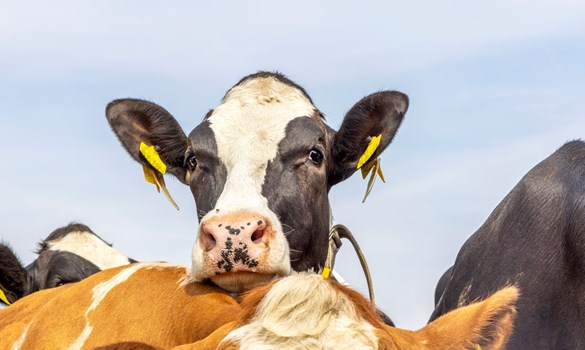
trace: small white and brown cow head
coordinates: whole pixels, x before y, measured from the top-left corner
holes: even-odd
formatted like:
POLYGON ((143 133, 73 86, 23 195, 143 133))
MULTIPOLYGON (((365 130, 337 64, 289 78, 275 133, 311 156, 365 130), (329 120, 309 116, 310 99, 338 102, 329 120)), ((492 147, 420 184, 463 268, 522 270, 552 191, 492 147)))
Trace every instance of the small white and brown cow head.
POLYGON ((373 137, 381 135, 380 145, 370 159, 375 159, 391 142, 408 107, 408 99, 404 94, 393 91, 378 92, 362 99, 351 108, 337 133, 327 125, 323 115, 315 106, 306 91, 279 73, 260 72, 244 78, 228 91, 219 106, 211 110, 187 137, 170 113, 154 103, 133 99, 115 100, 108 105, 106 115, 113 130, 133 158, 152 171, 156 171, 140 151, 140 143, 154 147, 169 172, 190 187, 195 199, 200 223, 193 251, 192 280, 197 281, 208 279, 229 291, 240 291, 278 275, 288 275, 292 269, 300 271, 322 267, 326 256, 330 214, 328 192, 332 186, 347 178, 356 171, 358 161, 373 137))

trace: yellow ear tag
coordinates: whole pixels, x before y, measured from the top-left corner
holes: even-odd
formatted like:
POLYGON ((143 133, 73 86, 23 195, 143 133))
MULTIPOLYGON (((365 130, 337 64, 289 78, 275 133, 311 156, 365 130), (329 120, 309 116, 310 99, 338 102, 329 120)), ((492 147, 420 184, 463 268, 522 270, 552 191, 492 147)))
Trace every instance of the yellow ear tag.
POLYGON ((372 138, 365 151, 361 157, 360 158, 357 165, 357 169, 360 169, 371 157, 379 146, 381 139, 381 133, 380 135, 373 137, 372 138))
POLYGON ((475 350, 481 350, 481 346, 479 344, 475 344, 474 347, 475 350))
POLYGON ((142 166, 144 175, 145 181, 155 185, 157 189, 157 190, 160 194, 160 188, 155 179, 155 177, 152 169, 148 168, 148 167, 144 165, 142 166))
POLYGON ((178 210, 180 209, 168 191, 165 184, 163 175, 166 171, 166 165, 162 161, 153 146, 148 146, 141 141, 140 148, 141 152, 147 160, 157 171, 154 170, 144 165, 143 164, 143 169, 144 177, 146 181, 155 185, 158 192, 160 193, 161 189, 162 189, 164 195, 171 204, 178 210))
POLYGON ((12 305, 11 304, 8 300, 8 299, 2 290, 0 288, 0 300, 6 304, 8 305, 12 305))
POLYGON ((142 142, 140 144, 140 151, 142 154, 151 165, 162 174, 166 174, 166 166, 153 146, 149 146, 142 142))
POLYGON ((160 193, 161 189, 164 195, 171 204, 178 210, 180 209, 168 191, 165 183, 163 174, 155 171, 143 165, 143 171, 146 181, 155 185, 158 192, 160 193))
POLYGON ((330 278, 331 270, 330 268, 326 267, 324 267, 322 273, 322 277, 326 279, 330 278))
POLYGON ((381 167, 381 159, 378 157, 373 161, 365 167, 361 169, 363 180, 371 173, 370 179, 369 179, 366 192, 362 202, 363 204, 369 195, 372 189, 376 179, 378 175, 384 183, 386 182, 381 167))

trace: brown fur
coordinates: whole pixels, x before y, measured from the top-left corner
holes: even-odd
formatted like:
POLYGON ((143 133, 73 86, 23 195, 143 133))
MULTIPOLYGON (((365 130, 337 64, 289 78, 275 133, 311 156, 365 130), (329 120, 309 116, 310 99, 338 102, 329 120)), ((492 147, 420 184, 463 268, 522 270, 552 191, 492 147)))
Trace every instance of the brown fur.
POLYGON ((373 304, 369 301, 365 299, 363 295, 353 289, 328 279, 329 285, 340 293, 344 294, 350 299, 354 306, 358 315, 363 319, 372 325, 376 328, 381 328, 384 323, 380 315, 373 304))
MULTIPOLYGON (((230 295, 219 288, 204 284, 189 284, 185 286, 180 285, 181 279, 186 278, 187 269, 181 267, 161 264, 155 267, 139 269, 124 282, 112 288, 98 306, 86 315, 94 328, 84 344, 86 348, 92 348, 117 344, 121 348, 127 348, 128 344, 141 344, 142 348, 168 348, 202 339, 227 322, 239 318, 240 307, 230 295)), ((46 349, 67 348, 79 337, 86 324, 85 315, 92 301, 92 290, 96 285, 110 280, 129 267, 122 267, 103 271, 78 283, 38 292, 22 299, 0 312, 0 349, 11 349, 13 344, 25 331, 29 326, 25 341, 22 345, 23 349, 46 349)))
MULTIPOLYGON (((162 264, 138 269, 128 278, 111 289, 95 309, 87 314, 93 329, 83 348, 120 349, 168 349, 176 346, 176 350, 199 349, 238 349, 239 345, 232 342, 221 342, 227 335, 250 322, 255 316, 257 307, 277 281, 257 288, 245 294, 239 304, 226 293, 212 286, 201 284, 181 285, 181 279, 185 278, 186 270, 180 267, 162 264)), ((375 327, 380 349, 475 349, 477 344, 483 349, 503 349, 512 331, 516 313, 514 305, 518 297, 518 290, 514 287, 505 288, 485 300, 456 310, 443 316, 418 331, 403 330, 387 326, 383 323, 369 301, 352 289, 330 281, 328 285, 333 293, 343 293, 352 303, 359 317, 375 327)), ((85 315, 92 300, 92 289, 101 283, 110 281, 130 266, 126 266, 101 272, 81 282, 39 292, 20 300, 0 313, 0 349, 11 349, 13 344, 27 330, 27 334, 21 348, 48 349, 69 347, 85 327, 85 315)))
MULTIPOLYGON (((390 327, 382 323, 378 315, 374 310, 370 302, 357 292, 331 281, 330 285, 333 290, 343 293, 352 301, 360 317, 372 324, 377 330, 380 350, 415 349, 477 349, 478 345, 482 350, 503 349, 513 329, 513 323, 516 315, 515 304, 519 294, 516 287, 508 287, 496 293, 487 299, 456 310, 446 315, 417 331, 411 331, 390 327)), ((239 349, 239 344, 222 341, 230 332, 247 324, 253 317, 259 304, 276 282, 257 288, 245 294, 241 303, 243 310, 240 321, 226 324, 208 337, 195 343, 179 346, 175 350, 216 349, 239 349)))
POLYGON ((240 301, 240 304, 242 308, 242 311, 238 325, 239 326, 245 325, 252 318, 256 312, 256 308, 261 301, 270 290, 273 286, 279 280, 276 280, 268 284, 260 286, 249 291, 244 293, 240 301))
POLYGON ((507 287, 497 292, 485 300, 454 310, 417 331, 402 330, 385 326, 379 332, 381 350, 402 349, 476 349, 478 345, 483 350, 492 350, 503 349, 512 332, 516 313, 515 305, 519 294, 518 289, 514 287, 507 287))

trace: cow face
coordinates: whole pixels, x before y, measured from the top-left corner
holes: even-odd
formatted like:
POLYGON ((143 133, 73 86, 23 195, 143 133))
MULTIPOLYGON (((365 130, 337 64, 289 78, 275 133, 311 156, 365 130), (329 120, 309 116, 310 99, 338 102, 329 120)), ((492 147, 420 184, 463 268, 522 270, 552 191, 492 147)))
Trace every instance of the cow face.
POLYGON ((112 128, 130 154, 147 168, 156 171, 140 150, 140 143, 155 147, 168 172, 190 187, 195 199, 200 223, 193 253, 192 280, 197 281, 208 279, 229 291, 240 291, 278 275, 288 275, 292 269, 299 271, 321 267, 326 257, 330 215, 328 192, 333 185, 345 179, 355 172, 358 161, 373 137, 381 135, 381 144, 370 159, 375 159, 389 144, 398 128, 408 105, 407 96, 397 92, 379 92, 363 99, 350 109, 338 133, 327 126, 323 116, 303 89, 280 74, 262 72, 244 78, 227 92, 220 105, 210 111, 201 123, 186 137, 173 117, 164 109, 150 102, 132 99, 116 100, 108 105, 106 114, 112 128))
POLYGON ((101 271, 98 267, 89 261, 77 255, 67 252, 47 250, 41 253, 37 259, 25 268, 28 272, 28 289, 27 294, 40 290, 57 287, 69 283, 77 282, 88 277, 93 274, 101 271))
POLYGON ((39 243, 38 258, 24 268, 10 247, 4 244, 0 244, 0 288, 11 303, 22 297, 37 291, 79 281, 105 269, 128 264, 135 261, 123 255, 112 247, 93 232, 84 224, 71 224, 64 227, 56 229, 45 239, 39 243))

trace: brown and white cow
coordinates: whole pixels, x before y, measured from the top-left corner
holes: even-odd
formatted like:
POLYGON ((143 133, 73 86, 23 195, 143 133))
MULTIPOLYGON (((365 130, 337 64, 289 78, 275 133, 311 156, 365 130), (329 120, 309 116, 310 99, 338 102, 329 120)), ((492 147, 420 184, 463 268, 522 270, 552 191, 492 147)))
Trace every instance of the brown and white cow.
POLYGON ((351 108, 337 133, 327 125, 323 114, 317 109, 304 89, 279 73, 260 72, 244 78, 227 92, 220 105, 209 111, 201 123, 186 136, 172 115, 155 103, 134 99, 123 99, 110 102, 105 113, 111 127, 131 156, 157 177, 166 171, 190 187, 194 197, 200 222, 192 254, 191 281, 203 281, 209 279, 226 290, 238 292, 278 276, 288 275, 291 271, 319 270, 325 261, 331 215, 328 194, 331 187, 352 175, 357 169, 358 162, 374 138, 381 137, 379 145, 364 166, 373 162, 392 140, 408 107, 408 96, 396 91, 377 92, 362 99, 351 108), (141 148, 152 149, 146 154, 141 148))
POLYGON ((187 268, 163 263, 138 263, 100 272, 78 283, 38 292, 20 300, 10 307, 0 311, 0 349, 153 349, 232 349, 478 349, 502 349, 512 329, 518 292, 514 287, 505 288, 485 300, 453 311, 417 331, 402 330, 385 325, 367 300, 357 292, 315 274, 303 273, 295 274, 256 288, 246 294, 239 304, 227 292, 213 285, 188 281, 187 268))
POLYGON ((237 319, 240 307, 230 294, 217 287, 203 284, 187 284, 188 267, 159 263, 137 263, 102 271, 79 282, 37 292, 19 300, 6 309, 0 310, 0 349, 92 349, 117 342, 141 342, 160 349, 201 340, 225 323, 237 319))

